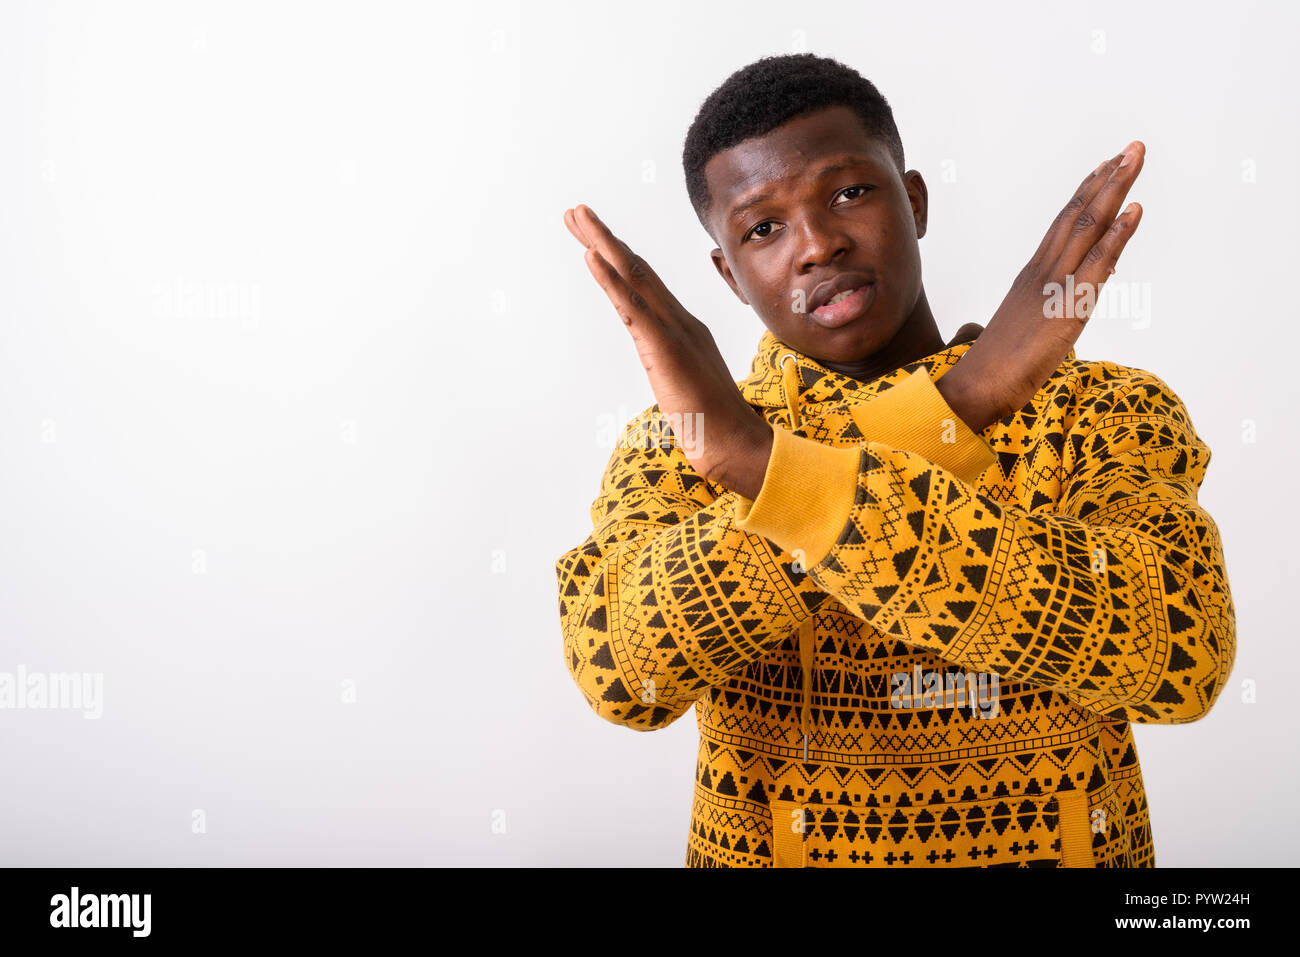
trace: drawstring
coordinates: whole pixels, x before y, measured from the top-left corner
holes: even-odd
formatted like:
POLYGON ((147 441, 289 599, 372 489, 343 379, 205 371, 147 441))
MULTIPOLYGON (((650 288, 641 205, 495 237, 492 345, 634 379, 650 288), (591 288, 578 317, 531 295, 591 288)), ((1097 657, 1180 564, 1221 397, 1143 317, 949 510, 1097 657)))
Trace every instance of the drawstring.
POLYGON ((791 414, 791 429, 799 428, 801 422, 799 395, 799 377, 797 361, 797 357, 794 353, 788 352, 781 356, 782 374, 782 387, 787 404, 791 414), (788 357, 796 360, 787 366, 785 362, 788 357))
MULTIPOLYGON (((814 652, 814 618, 809 616, 796 631, 802 676, 802 697, 800 715, 802 738, 803 760, 807 764, 810 727, 810 704, 812 693, 812 675, 814 652)), ((791 429, 800 428, 802 421, 799 394, 798 356, 788 351, 779 358, 782 368, 782 386, 786 402, 791 414, 791 429), (786 366, 787 357, 795 360, 786 366)))
POLYGON ((798 629, 798 639, 802 678, 801 724, 803 747, 803 761, 807 764, 810 721, 809 703, 812 693, 812 675, 814 648, 813 629, 813 618, 809 617, 798 629))

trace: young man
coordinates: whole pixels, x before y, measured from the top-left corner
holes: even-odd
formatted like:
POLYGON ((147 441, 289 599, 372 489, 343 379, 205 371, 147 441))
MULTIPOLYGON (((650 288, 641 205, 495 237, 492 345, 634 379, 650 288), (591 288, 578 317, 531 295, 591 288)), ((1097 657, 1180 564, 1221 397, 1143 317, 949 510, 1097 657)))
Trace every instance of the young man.
POLYGON ((890 108, 871 83, 838 62, 805 54, 762 59, 734 74, 705 101, 685 140, 686 182, 721 276, 766 325, 748 378, 735 382, 705 326, 683 309, 656 274, 583 205, 564 219, 631 334, 658 401, 628 426, 591 509, 593 532, 556 563, 566 666, 589 704, 604 719, 642 732, 664 727, 695 706, 700 737, 687 865, 832 867, 1154 866, 1153 834, 1130 723, 1181 724, 1205 716, 1224 686, 1235 656, 1235 620, 1218 529, 1195 498, 1211 456, 1174 391, 1148 371, 1077 357, 1072 346, 1139 218, 1136 204, 1119 209, 1145 157, 1139 141, 1089 174, 1057 218, 986 328, 968 324, 945 344, 922 289, 918 240, 925 234, 928 194, 920 173, 907 170, 890 108))

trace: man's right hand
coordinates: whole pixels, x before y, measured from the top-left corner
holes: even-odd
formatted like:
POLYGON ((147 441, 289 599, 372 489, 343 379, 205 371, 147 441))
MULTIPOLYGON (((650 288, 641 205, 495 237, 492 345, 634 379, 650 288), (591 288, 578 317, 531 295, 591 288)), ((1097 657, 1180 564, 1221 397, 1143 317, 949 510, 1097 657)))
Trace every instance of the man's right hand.
POLYGON ((1058 214, 1030 262, 1023 269, 996 313, 971 347, 936 384, 944 400, 977 433, 1027 404, 1073 348, 1115 263, 1141 219, 1141 207, 1134 202, 1117 217, 1118 210, 1144 163, 1145 145, 1135 140, 1119 155, 1100 165, 1081 183, 1073 198, 1058 214), (1063 315, 1056 316, 1051 306, 1063 305, 1063 315), (1071 297, 1067 276, 1073 276, 1071 297), (1080 302, 1087 289, 1092 295, 1080 302))

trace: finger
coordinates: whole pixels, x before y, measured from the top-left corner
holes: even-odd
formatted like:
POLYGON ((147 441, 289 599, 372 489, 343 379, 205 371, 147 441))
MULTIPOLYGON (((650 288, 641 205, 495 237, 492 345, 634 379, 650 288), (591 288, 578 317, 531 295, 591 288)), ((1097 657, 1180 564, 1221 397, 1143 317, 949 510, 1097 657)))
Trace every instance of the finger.
POLYGON ((663 327, 656 313, 637 290, 628 285, 619 273, 600 253, 596 248, 589 248, 584 254, 588 267, 626 325, 630 327, 634 335, 652 334, 663 327))
POLYGON ((612 266, 628 286, 636 290, 657 313, 662 321, 670 321, 676 310, 681 310, 680 305, 662 281, 644 259, 633 252, 627 244, 616 237, 586 204, 580 204, 575 210, 578 224, 582 227, 584 234, 592 240, 595 249, 607 263, 612 266))
POLYGON ((1082 283, 1090 283, 1099 298, 1100 289, 1114 272, 1118 259, 1137 227, 1142 215, 1142 207, 1136 202, 1129 204, 1086 255, 1075 274, 1075 288, 1079 289, 1082 283))
POLYGON ((1124 150, 1103 162, 1082 181, 1068 203, 1060 210, 1045 234, 1031 262, 1036 263, 1055 263, 1069 238, 1069 230, 1081 211, 1087 208, 1096 194, 1100 191, 1123 158, 1124 150))
POLYGON ((1056 261, 1055 274, 1063 276, 1077 271, 1083 259, 1112 225, 1132 185, 1143 166, 1145 147, 1140 141, 1135 141, 1126 158, 1113 172, 1085 209, 1080 212, 1069 228, 1066 241, 1056 261))
POLYGON ((576 219, 573 208, 565 211, 564 218, 565 225, 573 236, 585 247, 590 247, 592 244, 581 228, 576 219))

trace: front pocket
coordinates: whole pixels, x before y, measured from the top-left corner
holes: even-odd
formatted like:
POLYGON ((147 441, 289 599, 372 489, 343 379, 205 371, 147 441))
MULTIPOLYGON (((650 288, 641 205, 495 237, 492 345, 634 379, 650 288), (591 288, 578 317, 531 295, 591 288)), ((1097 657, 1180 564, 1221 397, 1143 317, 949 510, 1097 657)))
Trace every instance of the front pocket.
POLYGON ((779 867, 1094 867, 1087 793, 1077 790, 1045 795, 1027 795, 957 803, 888 807, 773 801, 773 865, 779 867))

